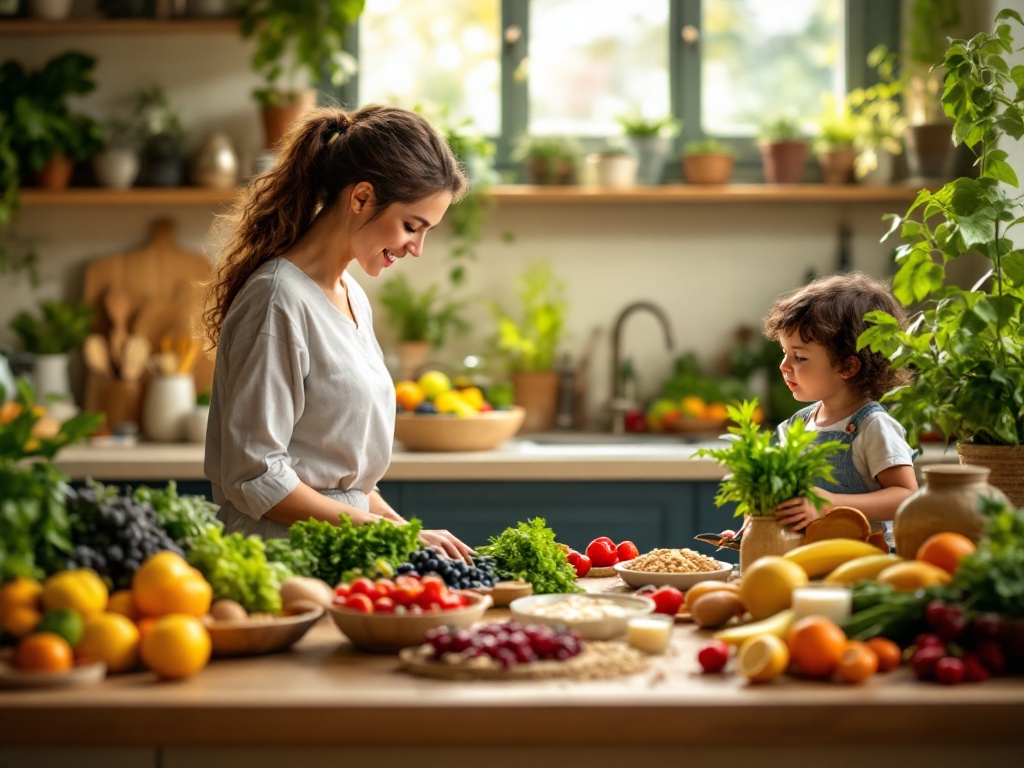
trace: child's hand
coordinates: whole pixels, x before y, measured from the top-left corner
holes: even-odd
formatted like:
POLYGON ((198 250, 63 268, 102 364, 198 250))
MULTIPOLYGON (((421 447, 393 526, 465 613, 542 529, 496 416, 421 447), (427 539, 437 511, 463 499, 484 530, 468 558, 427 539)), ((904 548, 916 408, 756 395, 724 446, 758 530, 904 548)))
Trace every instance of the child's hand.
MULTIPOLYGON (((776 506, 774 510, 774 517, 779 524, 787 526, 791 531, 798 532, 805 528, 827 510, 819 511, 806 497, 798 497, 784 502, 776 506)), ((817 488, 818 493, 828 499, 828 493, 817 488)))

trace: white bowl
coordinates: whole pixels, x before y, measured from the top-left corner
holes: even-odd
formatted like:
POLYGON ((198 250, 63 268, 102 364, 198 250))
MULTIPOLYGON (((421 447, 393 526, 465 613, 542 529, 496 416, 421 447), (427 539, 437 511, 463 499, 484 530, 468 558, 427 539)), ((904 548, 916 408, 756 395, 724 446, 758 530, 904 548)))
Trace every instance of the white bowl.
POLYGON ((469 599, 465 607, 445 611, 427 612, 419 614, 394 614, 366 613, 334 605, 328 606, 327 610, 338 628, 354 646, 362 650, 381 653, 396 653, 403 648, 423 644, 429 630, 437 627, 448 626, 458 628, 468 628, 479 621, 492 603, 491 597, 468 591, 456 591, 469 599))
POLYGON ((645 597, 613 594, 546 594, 519 598, 511 602, 510 608, 513 619, 524 624, 541 624, 552 627, 567 627, 577 632, 582 639, 597 640, 606 640, 625 635, 629 618, 653 613, 655 606, 654 602, 645 597), (540 614, 537 609, 568 598, 577 598, 587 601, 605 600, 613 602, 623 609, 620 615, 606 616, 602 618, 585 620, 567 620, 540 614))
POLYGON ((653 572, 630 570, 629 567, 633 560, 616 563, 613 568, 625 584, 637 588, 648 585, 659 586, 672 586, 683 591, 702 581, 715 580, 727 581, 734 567, 727 562, 717 561, 722 568, 713 571, 688 573, 653 572))

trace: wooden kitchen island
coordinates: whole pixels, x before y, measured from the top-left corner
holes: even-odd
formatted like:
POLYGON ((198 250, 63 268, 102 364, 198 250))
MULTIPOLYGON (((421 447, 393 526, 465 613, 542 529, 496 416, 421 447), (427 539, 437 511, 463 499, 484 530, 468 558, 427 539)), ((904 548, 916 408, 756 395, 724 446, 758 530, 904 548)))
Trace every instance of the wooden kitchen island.
MULTIPOLYGON (((359 653, 326 617, 287 653, 247 659, 217 660, 194 678, 180 682, 159 682, 148 672, 114 676, 95 686, 74 690, 0 691, 0 766, 141 766, 166 768, 244 765, 253 768, 268 766, 501 766, 538 768, 591 765, 737 765, 743 759, 760 768, 776 766, 977 766, 1024 766, 1024 678, 1007 678, 952 688, 916 682, 906 667, 853 687, 784 677, 768 685, 752 686, 736 675, 700 675, 695 652, 711 633, 678 622, 668 654, 651 658, 648 669, 626 678, 596 681, 450 681, 419 678, 400 671, 396 657, 359 653)), ((615 578, 586 580, 591 591, 623 588, 615 578)), ((492 610, 487 618, 504 618, 508 612, 492 610)))

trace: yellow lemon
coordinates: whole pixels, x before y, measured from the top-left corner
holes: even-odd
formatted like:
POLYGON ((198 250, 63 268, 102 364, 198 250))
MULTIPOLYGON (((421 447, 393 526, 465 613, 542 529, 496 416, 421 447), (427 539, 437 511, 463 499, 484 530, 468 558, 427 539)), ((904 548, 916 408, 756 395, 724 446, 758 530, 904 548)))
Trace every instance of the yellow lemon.
POLYGON ((758 559, 743 572, 740 587, 740 593, 743 603, 755 621, 767 618, 791 606, 793 590, 808 583, 808 576, 804 569, 794 562, 778 556, 766 556, 758 559))
POLYGON ((788 666, 790 657, 789 650, 785 640, 773 634, 762 634, 753 637, 744 642, 741 646, 737 656, 737 669, 739 673, 753 682, 766 682, 776 677, 784 672, 788 666))
POLYGON ((680 402, 679 407, 683 415, 690 418, 701 418, 705 410, 706 405, 703 399, 694 395, 689 395, 682 398, 680 402))
POLYGON ((436 399, 438 395, 451 389, 451 383, 449 377, 441 371, 434 370, 430 370, 423 373, 418 380, 418 384, 422 390, 425 398, 432 401, 436 399))
POLYGON ((458 390, 448 390, 438 394, 434 400, 434 404, 437 409, 438 413, 455 413, 458 408, 465 405, 458 390))
POLYGON ((73 569, 58 572, 46 579, 42 586, 42 604, 47 611, 62 608, 74 610, 86 618, 106 610, 109 597, 109 593, 105 584, 94 571, 87 569, 73 569))
POLYGON ((85 621, 81 638, 75 646, 76 657, 85 660, 89 659, 104 661, 109 672, 114 673, 129 671, 135 667, 138 661, 140 635, 137 626, 129 619, 121 614, 105 612, 91 617, 85 621))
POLYGON ((484 402, 484 395, 480 388, 474 386, 470 386, 465 388, 460 389, 459 392, 463 401, 473 408, 474 411, 479 411, 484 402))
POLYGON ((460 400, 454 404, 450 412, 459 417, 472 417, 477 415, 477 411, 469 404, 460 400))

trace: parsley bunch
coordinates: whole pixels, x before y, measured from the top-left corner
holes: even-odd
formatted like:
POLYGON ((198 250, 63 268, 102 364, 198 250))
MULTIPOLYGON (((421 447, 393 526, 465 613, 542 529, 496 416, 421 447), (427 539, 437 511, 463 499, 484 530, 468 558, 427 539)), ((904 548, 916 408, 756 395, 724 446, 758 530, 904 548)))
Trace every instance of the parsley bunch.
POLYGON ((1024 618, 1024 510, 1017 510, 1007 503, 983 497, 981 501, 981 512, 987 519, 987 535, 979 543, 977 551, 960 559, 951 587, 960 593, 972 610, 996 612, 1011 618, 1024 618))
POLYGON ((476 553, 493 557, 498 571, 529 582, 533 585, 535 594, 552 594, 582 592, 582 588, 577 585, 575 569, 567 561, 565 553, 556 540, 554 531, 546 526, 546 519, 537 517, 509 528, 496 537, 490 537, 488 544, 477 548, 476 553))
POLYGON ((694 458, 709 457, 729 469, 730 473, 722 481, 714 502, 719 506, 734 501, 737 505, 734 515, 771 516, 775 506, 790 499, 805 496, 819 509, 826 501, 815 490, 815 483, 820 480, 833 481, 833 468, 827 459, 847 447, 838 441, 815 442, 815 432, 807 430, 803 420, 797 419, 787 428, 784 441, 774 440, 774 434, 753 422, 758 400, 754 399, 736 406, 728 405, 728 415, 735 425, 728 428, 729 447, 714 449, 701 449, 694 453, 694 458))

